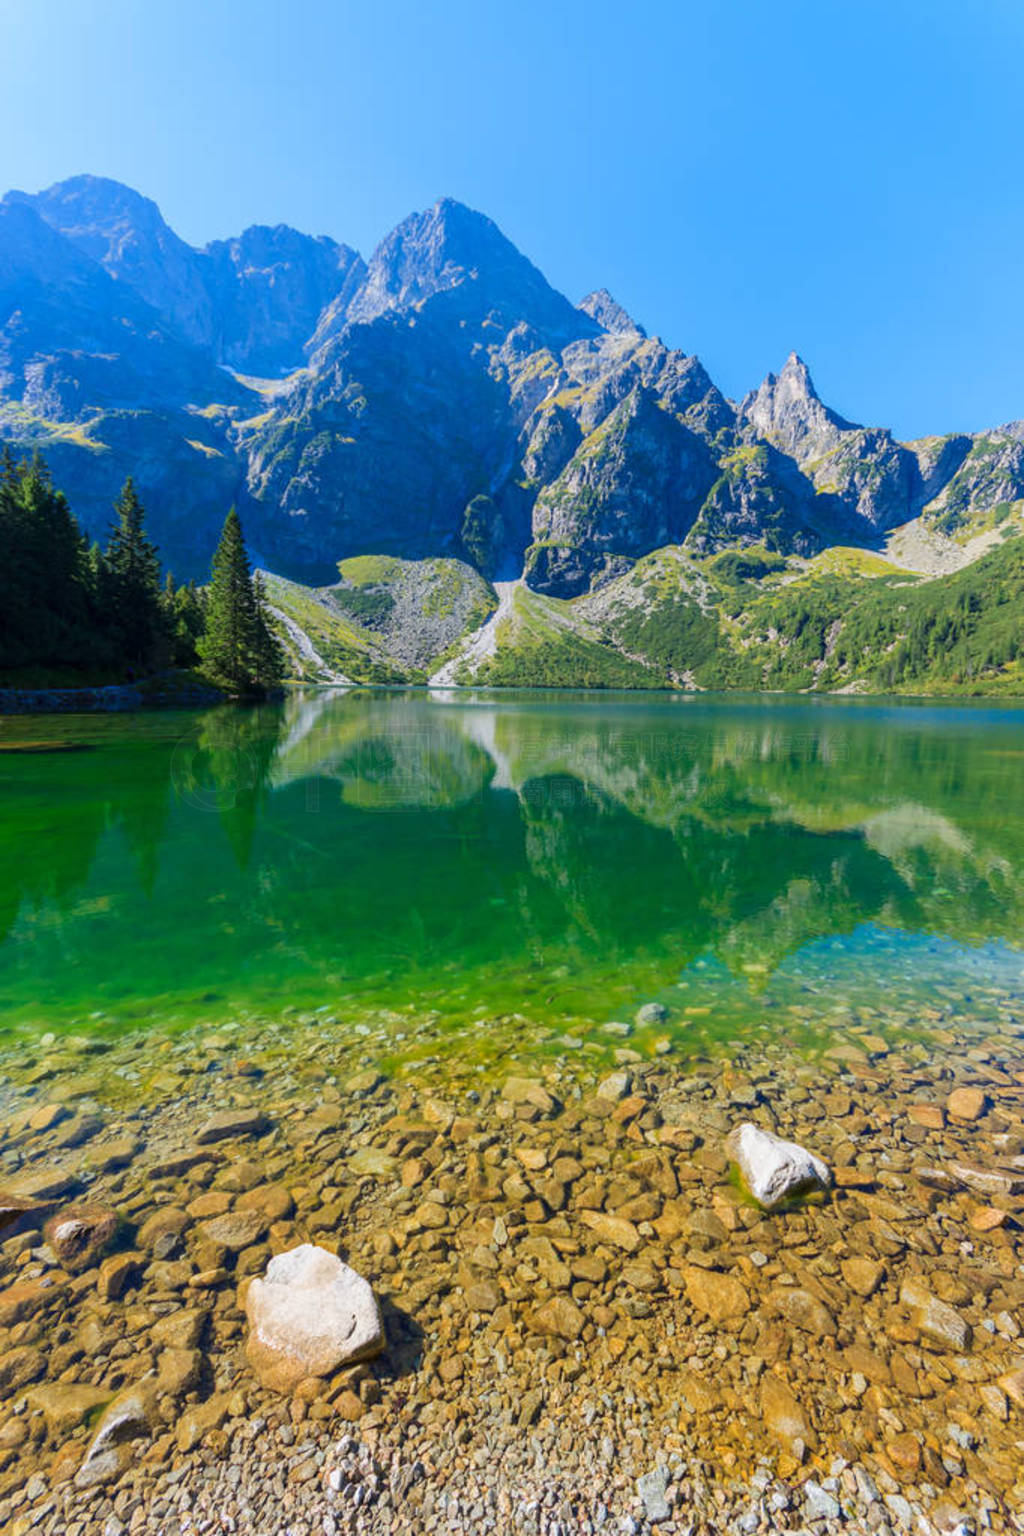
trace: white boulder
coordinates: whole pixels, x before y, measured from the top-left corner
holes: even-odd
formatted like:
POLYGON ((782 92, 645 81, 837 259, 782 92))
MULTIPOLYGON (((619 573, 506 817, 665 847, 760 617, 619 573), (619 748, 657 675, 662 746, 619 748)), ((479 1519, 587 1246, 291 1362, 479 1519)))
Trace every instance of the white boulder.
POLYGON ((726 1151, 738 1169, 745 1187, 758 1203, 767 1209, 772 1209, 791 1196, 813 1187, 828 1188, 832 1182, 830 1170, 822 1161, 797 1143, 790 1142, 748 1121, 733 1129, 726 1141, 726 1151))
POLYGON ((245 1353, 264 1386, 283 1393, 291 1392, 305 1377, 329 1377, 342 1366, 364 1360, 380 1352, 385 1342, 379 1305, 369 1283, 336 1256, 319 1247, 307 1243, 272 1258, 263 1277, 252 1280, 246 1293, 245 1307, 250 1329, 245 1353))

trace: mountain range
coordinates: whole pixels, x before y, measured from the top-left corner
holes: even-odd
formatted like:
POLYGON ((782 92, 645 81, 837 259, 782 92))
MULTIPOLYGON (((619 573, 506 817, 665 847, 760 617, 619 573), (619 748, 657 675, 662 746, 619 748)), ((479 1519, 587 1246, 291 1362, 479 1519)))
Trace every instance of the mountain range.
MULTIPOLYGON (((829 686, 883 682, 884 647, 864 673, 836 662, 835 622, 847 624, 849 592, 830 617, 823 592, 855 580, 854 608, 885 593, 941 589, 978 559, 1004 561, 1024 508, 1024 421, 976 434, 953 432, 908 442, 846 420, 818 398, 806 364, 795 354, 739 402, 726 398, 697 358, 652 337, 602 289, 573 304, 483 215, 447 198, 402 222, 366 260, 349 246, 276 225, 194 249, 173 233, 152 201, 114 181, 80 175, 35 195, 10 191, 0 202, 0 438, 20 449, 40 447, 86 530, 100 538, 124 475, 135 476, 161 556, 179 577, 204 577, 226 507, 237 504, 258 562, 276 575, 275 602, 297 672, 310 676, 456 675, 499 681, 629 681, 734 681, 829 686), (810 582, 818 651, 795 672, 786 627, 810 582)), ((1013 654, 978 661, 1004 671, 1017 660, 1013 654)))

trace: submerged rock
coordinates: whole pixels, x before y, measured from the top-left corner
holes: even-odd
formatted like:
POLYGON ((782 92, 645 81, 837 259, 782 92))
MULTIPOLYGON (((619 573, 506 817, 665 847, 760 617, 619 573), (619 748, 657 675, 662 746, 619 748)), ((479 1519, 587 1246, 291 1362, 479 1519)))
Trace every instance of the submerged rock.
POLYGON ((84 1459, 75 1477, 76 1488, 85 1489, 100 1485, 119 1476, 131 1460, 130 1441, 150 1436, 157 1421, 157 1383, 154 1377, 147 1377, 119 1393, 110 1403, 99 1422, 84 1459))
POLYGON ((972 1341, 972 1329, 965 1319, 950 1306, 935 1296, 921 1279, 913 1277, 905 1280, 901 1286, 900 1302, 910 1310, 913 1322, 924 1337, 943 1348, 962 1353, 970 1349, 972 1341))
POLYGON ((737 1167, 745 1187, 759 1204, 770 1211, 791 1196, 811 1188, 828 1188, 832 1181, 831 1173, 822 1161, 797 1143, 787 1141, 749 1122, 743 1122, 731 1132, 726 1142, 726 1151, 737 1167))
POLYGON ((26 1395, 29 1405, 42 1412, 49 1428, 55 1436, 61 1438, 77 1429, 96 1409, 108 1404, 113 1394, 110 1390, 82 1383, 49 1382, 30 1389, 26 1395))
POLYGON ((73 1272, 88 1268, 97 1262, 117 1233, 118 1221, 115 1212, 102 1207, 81 1205, 68 1208, 51 1219, 44 1229, 44 1236, 63 1266, 73 1272))
POLYGON ((269 1128, 269 1121, 263 1111, 254 1107, 219 1111, 198 1130, 195 1139, 199 1145, 207 1145, 225 1139, 251 1135, 259 1136, 269 1128))
POLYGON ((638 1026, 643 1027, 659 1024, 666 1022, 669 1016, 669 1010, 663 1003, 651 1002, 641 1006, 635 1016, 635 1021, 638 1026))
POLYGON ((385 1343, 380 1309, 369 1283, 334 1255, 309 1243, 272 1258, 262 1279, 253 1279, 246 1292, 245 1307, 250 1329, 246 1353, 263 1386, 287 1393, 307 1377, 330 1377, 340 1366, 364 1360, 378 1353, 385 1343))

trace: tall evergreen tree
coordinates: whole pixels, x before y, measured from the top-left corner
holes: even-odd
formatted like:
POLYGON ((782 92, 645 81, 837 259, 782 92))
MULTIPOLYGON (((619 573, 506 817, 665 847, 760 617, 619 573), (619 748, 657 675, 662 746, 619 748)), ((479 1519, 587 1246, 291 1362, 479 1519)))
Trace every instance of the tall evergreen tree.
POLYGON ((156 549, 146 535, 144 509, 129 476, 114 507, 115 519, 105 553, 106 584, 110 618, 118 633, 120 655, 127 664, 141 672, 152 670, 167 654, 167 636, 159 584, 160 565, 156 549))
POLYGON ((212 678, 235 694, 258 695, 280 680, 282 673, 281 655, 266 624, 261 593, 253 581, 240 520, 233 507, 227 516, 213 560, 211 578, 206 599, 205 632, 198 646, 200 658, 212 678))

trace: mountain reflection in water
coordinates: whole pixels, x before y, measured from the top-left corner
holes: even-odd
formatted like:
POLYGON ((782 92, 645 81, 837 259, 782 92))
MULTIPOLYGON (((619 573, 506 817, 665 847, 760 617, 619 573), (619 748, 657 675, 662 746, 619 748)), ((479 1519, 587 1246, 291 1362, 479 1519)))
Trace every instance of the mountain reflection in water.
POLYGON ((1019 980, 1024 906, 1024 712, 993 708, 889 706, 861 701, 408 693, 296 693, 279 706, 182 714, 1 722, 4 746, 32 742, 33 752, 0 751, 0 1021, 60 1021, 103 1011, 123 1019, 230 1015, 240 1010, 367 1006, 435 1008, 444 1014, 518 1010, 553 1020, 605 1019, 706 970, 710 1004, 728 982, 753 1011, 779 970, 840 941, 839 988, 873 986, 882 1002, 905 959, 920 984, 952 978, 1019 980))

